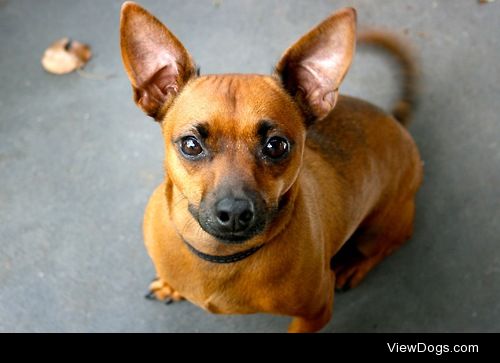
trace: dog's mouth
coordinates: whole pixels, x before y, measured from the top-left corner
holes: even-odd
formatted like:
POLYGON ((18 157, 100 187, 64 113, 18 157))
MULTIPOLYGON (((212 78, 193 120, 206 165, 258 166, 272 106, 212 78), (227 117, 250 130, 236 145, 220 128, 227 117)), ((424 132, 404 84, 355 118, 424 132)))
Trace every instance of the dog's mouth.
POLYGON ((205 223, 201 219, 197 219, 198 224, 203 230, 209 234, 219 242, 227 244, 240 244, 245 243, 264 231, 266 225, 265 220, 261 223, 254 225, 251 229, 246 231, 242 233, 222 233, 215 231, 211 229, 209 224, 205 223))
POLYGON ((220 243, 229 244, 242 244, 252 239, 256 236, 260 234, 265 230, 267 223, 267 213, 261 213, 252 225, 251 227, 243 231, 234 232, 230 231, 223 232, 214 228, 213 217, 210 213, 205 213, 190 203, 188 207, 189 212, 196 221, 202 230, 206 232, 220 243))
POLYGON ((200 227, 208 233, 218 241, 222 243, 229 244, 240 244, 245 242, 251 239, 256 236, 259 232, 257 231, 254 233, 245 233, 244 235, 228 233, 229 234, 222 234, 212 233, 204 228, 202 224, 200 224, 200 227))

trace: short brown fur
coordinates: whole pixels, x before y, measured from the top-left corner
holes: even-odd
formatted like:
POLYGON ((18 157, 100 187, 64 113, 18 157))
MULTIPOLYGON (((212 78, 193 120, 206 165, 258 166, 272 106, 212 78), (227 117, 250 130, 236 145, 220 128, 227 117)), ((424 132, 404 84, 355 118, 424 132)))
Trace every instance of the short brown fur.
POLYGON ((134 3, 126 2, 122 8, 121 41, 124 64, 134 89, 139 107, 160 121, 165 142, 165 180, 151 195, 144 217, 144 235, 146 246, 156 268, 157 279, 150 287, 156 298, 178 300, 184 298, 214 313, 247 313, 264 312, 294 316, 289 332, 310 332, 319 330, 330 320, 333 306, 334 288, 355 287, 368 271, 410 237, 413 229, 414 199, 422 179, 422 166, 416 146, 406 129, 391 116, 366 102, 354 98, 338 95, 338 88, 348 69, 354 52, 355 28, 355 13, 353 9, 345 9, 333 15, 286 51, 273 76, 231 74, 196 77, 192 60, 178 40, 151 15, 134 3), (221 185, 227 189, 250 188, 261 196, 269 216, 262 232, 239 244, 223 243, 201 227, 192 211, 198 209, 205 201, 216 197, 221 185), (262 141, 259 135, 259 125, 269 121, 274 126, 273 132, 290 140, 290 153, 284 161, 269 163, 258 156, 262 141), (203 160, 193 161, 180 156, 179 141, 186 135, 196 135, 209 152, 203 160), (249 257, 235 263, 219 264, 201 259, 188 248, 186 242, 206 254, 217 256, 229 255, 258 246, 263 246, 249 257), (149 39, 159 39, 157 44, 147 43, 149 58, 145 59, 141 49, 141 30, 128 24, 149 24, 149 39), (136 96, 150 92, 154 89, 154 99, 136 96), (198 135, 200 125, 206 135, 198 135), (158 79, 168 80, 167 87, 158 79), (146 72, 138 76, 137 69, 146 72))

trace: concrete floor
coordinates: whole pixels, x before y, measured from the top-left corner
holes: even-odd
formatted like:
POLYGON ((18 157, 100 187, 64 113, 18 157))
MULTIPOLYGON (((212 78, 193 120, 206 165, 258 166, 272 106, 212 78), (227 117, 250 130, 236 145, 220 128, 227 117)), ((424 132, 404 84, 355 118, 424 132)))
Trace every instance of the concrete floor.
MULTIPOLYGON (((142 298, 154 271, 142 243, 140 228, 143 210, 149 194, 162 177, 163 147, 158 125, 148 119, 133 105, 129 84, 121 65, 118 43, 118 24, 121 1, 56 1, 0 0, 0 331, 35 332, 111 332, 284 332, 289 318, 264 315, 215 317, 186 302, 167 306, 142 298), (94 77, 78 75, 54 76, 42 71, 39 60, 46 46, 62 35, 90 43, 95 55, 85 70, 94 77)), ((423 63, 423 91, 421 104, 411 129, 425 161, 425 182, 419 194, 415 235, 411 242, 373 271, 359 288, 336 296, 335 315, 325 332, 500 332, 500 66, 500 1, 482 6, 476 1, 353 0, 307 1, 193 0, 141 1, 178 35, 205 72, 269 72, 283 50, 303 33, 334 10, 348 4, 357 7, 360 26, 380 26, 404 35, 417 49, 423 63)), ((395 70, 386 58, 360 49, 342 91, 387 107, 396 94, 395 70)))

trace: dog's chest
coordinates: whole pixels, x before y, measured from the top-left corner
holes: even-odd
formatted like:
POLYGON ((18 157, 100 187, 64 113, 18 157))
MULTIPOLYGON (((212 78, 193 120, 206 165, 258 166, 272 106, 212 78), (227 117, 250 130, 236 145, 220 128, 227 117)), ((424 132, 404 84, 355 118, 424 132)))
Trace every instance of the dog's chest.
POLYGON ((207 311, 218 314, 246 314, 255 313, 259 311, 267 310, 261 303, 258 297, 259 293, 255 290, 250 294, 243 289, 235 290, 237 289, 219 289, 211 293, 207 293, 190 299, 191 301, 207 311), (253 299, 249 296, 254 295, 257 297, 253 299))

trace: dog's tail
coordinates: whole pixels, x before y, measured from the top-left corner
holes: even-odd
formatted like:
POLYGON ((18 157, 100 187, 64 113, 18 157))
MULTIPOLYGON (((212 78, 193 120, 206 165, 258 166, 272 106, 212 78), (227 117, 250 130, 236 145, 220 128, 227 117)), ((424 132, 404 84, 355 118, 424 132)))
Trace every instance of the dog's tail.
POLYGON ((412 114, 416 106, 419 87, 419 73, 417 64, 413 53, 409 47, 398 37, 390 33, 382 31, 372 31, 361 32, 358 37, 358 43, 375 46, 387 51, 396 58, 402 67, 403 83, 401 99, 394 106, 392 112, 393 116, 404 126, 408 126, 411 120, 412 114))

